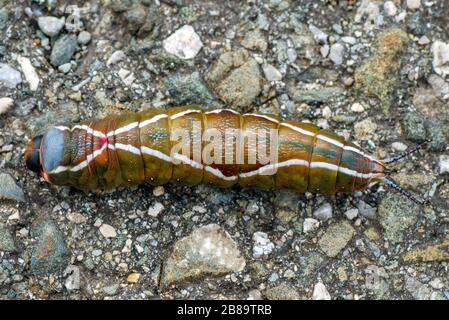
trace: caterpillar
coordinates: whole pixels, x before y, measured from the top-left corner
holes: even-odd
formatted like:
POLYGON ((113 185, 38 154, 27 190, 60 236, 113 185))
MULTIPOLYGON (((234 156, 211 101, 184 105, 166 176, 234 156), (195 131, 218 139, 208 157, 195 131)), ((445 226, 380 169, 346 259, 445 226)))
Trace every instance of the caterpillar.
POLYGON ((25 153, 25 163, 30 170, 39 173, 49 183, 74 187, 81 190, 114 189, 123 185, 138 185, 144 183, 160 185, 173 181, 189 186, 205 183, 210 183, 220 187, 230 187, 238 183, 241 187, 253 187, 263 189, 288 189, 302 193, 307 191, 327 195, 331 195, 339 192, 348 193, 365 189, 374 182, 382 181, 417 203, 423 203, 387 177, 386 165, 398 160, 419 149, 421 145, 392 158, 381 161, 364 152, 354 144, 329 130, 320 128, 310 123, 285 120, 273 115, 252 113, 242 114, 230 109, 223 109, 208 111, 195 106, 186 106, 167 109, 150 109, 110 116, 99 120, 88 120, 72 126, 61 125, 52 127, 43 134, 35 137, 30 141, 25 153))

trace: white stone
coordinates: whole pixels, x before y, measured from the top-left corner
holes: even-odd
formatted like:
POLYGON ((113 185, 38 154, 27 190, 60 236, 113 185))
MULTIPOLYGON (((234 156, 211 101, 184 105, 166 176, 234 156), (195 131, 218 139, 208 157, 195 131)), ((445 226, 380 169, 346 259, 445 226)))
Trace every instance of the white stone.
POLYGON ((346 217, 350 220, 352 220, 356 218, 358 214, 358 210, 357 208, 353 208, 348 210, 344 213, 346 217))
POLYGON ((327 57, 329 53, 330 49, 330 46, 326 44, 321 47, 320 48, 320 52, 323 57, 327 57))
POLYGON ((388 16, 393 16, 397 14, 397 8, 393 1, 386 1, 383 6, 384 10, 388 16))
POLYGON ((332 207, 329 203, 325 203, 325 204, 321 206, 313 212, 313 216, 319 220, 321 221, 325 221, 331 218, 332 216, 332 207))
POLYGON ((351 111, 355 112, 360 113, 365 111, 365 109, 361 103, 355 102, 357 103, 352 104, 351 107, 351 111))
POLYGON ((403 152, 403 151, 407 150, 408 146, 405 144, 401 142, 393 142, 392 144, 392 148, 397 151, 403 152))
POLYGON ((163 186, 158 186, 153 189, 153 195, 156 197, 162 196, 165 192, 165 190, 163 186))
POLYGON ((340 39, 345 43, 352 45, 356 44, 356 40, 357 41, 355 37, 349 36, 345 36, 340 39))
POLYGON ((99 229, 101 234, 106 238, 115 238, 117 235, 116 230, 110 225, 106 224, 102 224, 99 229))
POLYGON ((36 91, 39 85, 40 80, 35 69, 28 58, 19 56, 17 59, 20 65, 25 76, 25 78, 29 84, 31 92, 32 91, 36 91))
POLYGON ((440 174, 441 173, 449 172, 449 155, 441 155, 439 159, 440 174))
POLYGON ((330 51, 329 57, 332 62, 337 65, 341 65, 343 62, 343 56, 345 48, 342 44, 338 43, 336 43, 331 46, 330 51))
POLYGON ((445 99, 449 99, 449 83, 448 83, 438 75, 433 74, 429 76, 427 80, 430 85, 431 85, 433 90, 441 96, 441 98, 445 99))
POLYGON ((63 274, 63 275, 67 277, 65 281, 65 287, 66 287, 68 291, 79 290, 80 288, 80 268, 74 265, 69 265, 65 270, 63 274))
POLYGON ((182 59, 191 59, 195 57, 201 49, 203 45, 198 35, 195 31, 193 27, 189 25, 185 25, 179 29, 163 41, 163 47, 168 53, 173 54, 182 59))
POLYGON ((19 84, 22 82, 22 78, 20 72, 6 64, 2 63, 0 63, 0 89, 2 84, 8 88, 13 89, 19 84))
POLYGON ((303 232, 306 233, 310 232, 311 231, 316 230, 319 226, 319 221, 313 218, 306 218, 304 219, 303 228, 303 232))
POLYGON ((326 43, 327 41, 328 35, 320 29, 312 24, 310 24, 309 27, 310 32, 314 35, 314 39, 319 43, 326 43))
POLYGON ((430 39, 427 36, 423 35, 423 37, 422 35, 418 41, 418 44, 422 45, 426 45, 430 43, 430 39))
POLYGON ((135 78, 134 74, 130 71, 126 69, 122 68, 118 71, 118 74, 121 79, 124 83, 125 85, 129 86, 134 82, 135 78))
POLYGON ((421 0, 407 0, 407 5, 408 9, 415 10, 420 8, 421 4, 421 0))
POLYGON ((331 300, 331 297, 327 289, 323 283, 321 282, 319 282, 315 284, 313 292, 313 300, 331 300))
POLYGON ((163 203, 157 202, 156 203, 148 208, 148 215, 152 217, 157 217, 164 209, 163 203))
POLYGON ((446 77, 449 73, 449 43, 445 43, 441 41, 438 40, 433 43, 432 47, 433 57, 433 67, 436 73, 442 76, 442 77, 446 77))
POLYGON ((65 74, 69 72, 71 68, 71 66, 72 66, 70 62, 63 64, 58 67, 58 71, 60 71, 60 72, 65 74))
POLYGON ((9 111, 12 107, 14 103, 14 100, 8 97, 2 97, 4 98, 0 98, 0 115, 9 111))
POLYGON ((261 256, 270 254, 274 249, 274 244, 268 239, 268 235, 266 233, 262 232, 255 232, 253 235, 253 243, 254 241, 253 250, 253 256, 256 258, 262 257, 261 256))
POLYGON ((107 61, 106 65, 109 67, 110 66, 117 63, 118 62, 126 58, 126 54, 121 50, 117 50, 119 51, 116 51, 111 55, 107 61))
POLYGON ((38 18, 38 25, 42 32, 48 36, 53 37, 59 34, 65 23, 64 18, 59 19, 55 17, 51 16, 44 16, 38 18))
POLYGON ((355 23, 362 22, 363 18, 365 22, 364 25, 364 29, 367 31, 374 29, 372 28, 380 27, 383 23, 383 17, 380 13, 379 3, 372 0, 361 0, 360 4, 354 17, 355 23))
POLYGON ((268 81, 279 81, 282 79, 282 75, 278 69, 276 69, 273 65, 269 64, 264 64, 262 67, 265 77, 268 81))

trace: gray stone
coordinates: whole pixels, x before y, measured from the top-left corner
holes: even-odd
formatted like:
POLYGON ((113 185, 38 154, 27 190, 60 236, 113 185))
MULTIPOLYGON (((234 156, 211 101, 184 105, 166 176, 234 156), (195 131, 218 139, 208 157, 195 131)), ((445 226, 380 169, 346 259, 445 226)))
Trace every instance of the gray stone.
POLYGON ((17 249, 15 245, 13 237, 9 229, 6 225, 2 224, 0 224, 0 252, 13 252, 17 251, 17 249))
POLYGON ((441 292, 434 290, 428 285, 422 283, 416 279, 406 275, 405 289, 412 295, 414 299, 419 300, 446 300, 441 292))
POLYGON ((12 89, 13 89, 19 84, 22 82, 22 78, 20 72, 6 64, 2 63, 0 63, 0 84, 2 84, 6 87, 12 89))
POLYGON ((91 35, 90 33, 86 31, 81 31, 83 32, 80 32, 77 39, 79 44, 83 45, 87 45, 91 40, 91 35))
POLYGON ((404 197, 400 195, 392 193, 388 193, 382 200, 379 206, 379 221, 385 231, 385 235, 388 240, 394 243, 398 243, 403 241, 406 234, 411 232, 411 229, 415 224, 420 211, 419 207, 404 197))
POLYGON ((9 174, 3 173, 0 172, 0 198, 2 198, 12 200, 19 202, 23 202, 25 201, 24 196, 24 194, 21 188, 17 186, 17 185, 15 181, 9 174))
POLYGON ((34 98, 29 98, 22 101, 18 102, 16 107, 14 111, 15 114, 23 117, 29 115, 36 106, 36 99, 34 98))
POLYGON ((332 62, 337 65, 341 65, 343 62, 343 57, 345 48, 344 45, 343 45, 339 43, 334 43, 330 48, 330 50, 329 57, 332 62))
POLYGON ((410 112, 405 115, 403 122, 403 126, 406 137, 408 139, 415 142, 420 143, 424 142, 426 139, 426 131, 425 122, 424 118, 415 112, 410 112))
POLYGON ((165 262, 164 265, 161 283, 165 285, 196 279, 200 279, 209 276, 222 276, 232 272, 238 272, 243 270, 245 266, 245 261, 238 249, 237 245, 226 231, 216 224, 210 224, 196 229, 191 234, 175 243, 172 253, 165 262))
POLYGON ((44 16, 38 18, 38 25, 41 31, 46 35, 50 37, 53 37, 58 35, 64 26, 65 22, 64 18, 60 19, 52 16, 44 16))
POLYGON ((102 289, 105 294, 112 296, 116 294, 119 288, 120 284, 119 283, 116 283, 103 287, 103 289, 102 289))
POLYGON ((279 70, 274 67, 273 65, 269 64, 265 64, 262 66, 265 77, 268 81, 279 81, 282 79, 282 75, 279 70))
POLYGON ((324 253, 330 257, 335 257, 347 244, 352 238, 355 234, 355 230, 349 222, 345 220, 339 222, 328 227, 323 236, 319 239, 318 243, 321 249, 324 253))
POLYGON ((229 52, 222 54, 212 68, 207 77, 207 79, 222 100, 228 104, 237 107, 249 106, 260 93, 262 89, 261 84, 261 75, 258 63, 252 58, 251 58, 246 50, 241 49, 237 51, 229 52))
POLYGON ((265 290, 264 295, 268 300, 300 300, 301 297, 298 292, 296 288, 288 283, 284 282, 283 282, 278 285, 274 287, 269 288, 265 290))
POLYGON ((375 217, 376 215, 376 208, 371 206, 363 201, 359 201, 357 207, 359 211, 360 215, 366 218, 371 219, 375 217))
POLYGON ((289 86, 289 90, 290 96, 293 101, 302 103, 303 102, 310 104, 319 104, 327 102, 339 96, 344 94, 345 91, 339 87, 327 87, 319 89, 310 89, 308 90, 300 89, 296 86, 289 86))
POLYGON ((331 218, 332 218, 332 207, 329 203, 325 203, 325 204, 316 209, 313 213, 313 216, 316 218, 321 221, 326 221, 331 218))
POLYGON ((127 25, 128 29, 131 33, 136 33, 144 24, 146 19, 147 13, 146 9, 144 6, 140 5, 135 5, 130 8, 124 13, 124 16, 128 23, 127 25))
POLYGON ((71 59, 77 48, 77 37, 74 35, 62 35, 54 44, 51 53, 50 57, 50 61, 53 66, 57 67, 63 64, 70 62, 71 59))
POLYGON ((407 18, 407 29, 412 33, 417 36, 422 36, 426 34, 427 30, 426 24, 426 20, 423 17, 420 11, 417 11, 411 15, 407 18))
POLYGON ((185 75, 177 74, 168 78, 165 83, 166 86, 175 104, 179 105, 190 104, 196 104, 213 107, 219 107, 220 103, 216 100, 214 96, 206 85, 198 72, 191 73, 193 74, 185 75))
POLYGON ((278 191, 274 200, 275 214, 276 218, 280 220, 286 224, 299 215, 299 202, 301 201, 301 197, 298 193, 286 190, 278 191))
POLYGON ((32 235, 36 240, 36 241, 32 249, 30 263, 30 269, 33 274, 40 275, 62 272, 68 264, 70 253, 67 248, 63 234, 52 220, 42 215, 34 224, 32 230, 32 235))
POLYGON ((59 71, 65 74, 69 72, 71 69, 71 63, 69 62, 64 64, 63 64, 58 67, 58 71, 59 71))
POLYGON ((310 32, 314 35, 314 39, 319 43, 323 44, 327 42, 328 35, 320 29, 315 26, 312 24, 310 24, 309 27, 310 32))
POLYGON ((6 8, 2 9, 0 9, 0 31, 7 28, 8 26, 8 12, 6 8))
POLYGON ((446 126, 441 123, 442 122, 436 121, 431 121, 427 126, 428 141, 429 139, 428 145, 428 150, 440 152, 445 150, 448 144, 445 132, 446 126))

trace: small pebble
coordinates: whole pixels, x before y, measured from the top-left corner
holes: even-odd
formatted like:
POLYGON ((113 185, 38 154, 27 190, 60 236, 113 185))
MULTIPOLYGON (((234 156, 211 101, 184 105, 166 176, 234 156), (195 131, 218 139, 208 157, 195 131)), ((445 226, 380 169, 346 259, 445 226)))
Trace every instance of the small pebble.
POLYGON ((110 225, 106 224, 102 224, 99 229, 101 234, 106 238, 115 238, 117 235, 116 230, 110 225))
POLYGON ((282 79, 282 75, 278 69, 276 69, 273 65, 269 64, 264 64, 262 67, 265 77, 268 81, 279 81, 282 79))
POLYGON ((22 78, 20 72, 6 64, 2 63, 0 63, 0 85, 2 84, 6 87, 12 89, 16 88, 16 86, 22 82, 22 78))
POLYGON ((311 231, 316 230, 319 226, 319 221, 315 219, 311 218, 306 218, 304 219, 303 228, 303 232, 306 233, 310 232, 311 231))
POLYGON ((313 292, 313 300, 331 300, 331 297, 327 289, 323 283, 321 282, 319 282, 315 284, 313 292))
POLYGON ((38 25, 42 32, 45 34, 50 37, 54 37, 58 35, 63 27, 65 23, 64 18, 59 19, 55 17, 51 16, 44 16, 38 18, 38 25))
POLYGON ((332 207, 329 203, 325 203, 325 204, 321 206, 313 212, 313 216, 319 220, 322 221, 326 221, 332 217, 332 207))
POLYGON ((163 203, 157 202, 155 204, 148 208, 148 215, 152 217, 157 217, 164 209, 163 203))
POLYGON ((407 5, 408 9, 415 10, 415 9, 419 9, 421 5, 421 0, 407 0, 407 5))
POLYGON ((128 275, 127 280, 128 283, 137 283, 139 280, 141 276, 141 274, 139 273, 132 273, 128 275))
POLYGON ((422 45, 426 45, 430 43, 430 39, 426 36, 424 35, 423 37, 422 35, 418 41, 418 44, 422 45))
POLYGON ((361 113, 365 111, 365 109, 361 103, 355 102, 357 103, 352 104, 351 107, 351 111, 359 113, 361 113))
POLYGON ((163 41, 163 46, 165 50, 169 53, 177 56, 182 59, 191 59, 195 57, 201 49, 203 45, 198 35, 195 31, 193 27, 189 25, 185 25, 179 29, 163 41))
POLYGON ((343 62, 343 56, 345 48, 342 44, 338 43, 336 43, 332 45, 330 49, 329 57, 332 62, 337 65, 341 65, 343 62))
POLYGON ((88 44, 91 40, 91 35, 90 33, 86 31, 81 31, 83 32, 80 32, 77 39, 79 44, 84 45, 88 44))
POLYGON ((407 145, 401 142, 393 142, 392 144, 392 148, 397 151, 402 152, 408 149, 407 145))
POLYGON ((153 195, 156 197, 162 196, 165 192, 165 190, 163 186, 158 186, 153 189, 153 195))
POLYGON ((386 1, 384 4, 384 10, 387 14, 389 16, 395 16, 397 13, 397 8, 393 1, 386 1))
POLYGON ((346 217, 350 220, 352 220, 356 218, 358 214, 359 210, 355 208, 347 210, 345 213, 344 213, 346 217))
POLYGON ((126 58, 126 57, 125 53, 121 50, 117 50, 119 51, 116 51, 111 55, 107 61, 106 65, 109 67, 110 66, 117 63, 118 62, 126 58))
POLYGON ((26 81, 29 83, 30 90, 32 91, 36 91, 39 85, 40 80, 35 69, 32 65, 30 60, 28 58, 19 56, 18 59, 17 59, 21 67, 22 71, 25 76, 26 81))
POLYGON ((60 72, 65 74, 69 72, 71 70, 71 66, 72 66, 70 62, 63 64, 58 67, 58 71, 60 71, 60 72))
POLYGON ((449 156, 447 155, 440 155, 439 162, 440 173, 449 173, 449 156))
POLYGON ((14 104, 14 100, 8 97, 2 97, 4 98, 0 98, 0 115, 5 113, 9 111, 12 107, 14 104))
POLYGON ((253 256, 254 258, 258 258, 264 255, 267 255, 271 253, 274 249, 274 245, 269 239, 267 234, 263 232, 255 232, 253 235, 253 243, 254 241, 253 250, 253 256))

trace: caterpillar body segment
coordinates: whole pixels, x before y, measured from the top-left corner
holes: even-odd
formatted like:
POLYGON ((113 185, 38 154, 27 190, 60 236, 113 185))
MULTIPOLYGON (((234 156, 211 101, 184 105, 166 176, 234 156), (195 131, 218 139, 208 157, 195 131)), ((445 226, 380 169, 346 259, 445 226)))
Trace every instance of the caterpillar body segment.
POLYGON ((331 131, 322 129, 312 124, 293 121, 283 121, 274 115, 256 114, 241 114, 229 109, 205 111, 197 107, 189 106, 169 109, 149 109, 136 113, 130 112, 97 120, 91 120, 72 126, 56 126, 31 141, 25 156, 28 167, 34 171, 40 170, 41 175, 49 182, 58 185, 68 185, 82 190, 113 189, 123 185, 138 185, 144 183, 159 185, 174 181, 190 187, 201 183, 209 183, 222 187, 230 187, 236 184, 264 189, 283 188, 301 192, 307 191, 324 194, 334 194, 338 192, 351 192, 364 189, 373 181, 383 180, 384 174, 384 164, 363 152, 357 147, 331 131))

